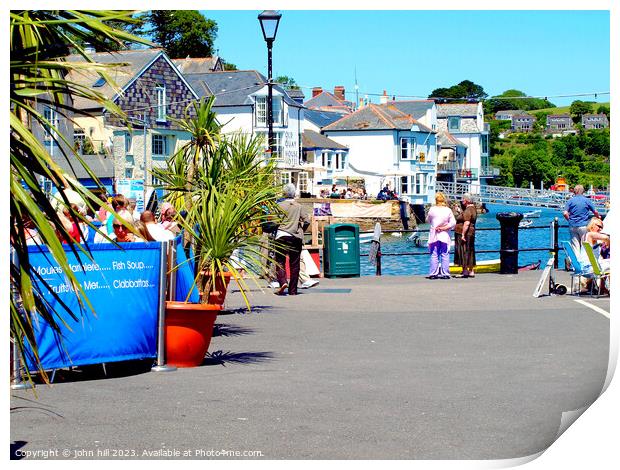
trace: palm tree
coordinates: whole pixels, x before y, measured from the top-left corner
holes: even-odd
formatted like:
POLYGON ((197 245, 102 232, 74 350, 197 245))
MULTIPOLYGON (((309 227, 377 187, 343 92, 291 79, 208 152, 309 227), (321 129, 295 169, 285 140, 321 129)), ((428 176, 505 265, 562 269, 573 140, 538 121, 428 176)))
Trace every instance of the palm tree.
POLYGON ((61 312, 53 308, 43 294, 51 289, 30 264, 25 221, 31 222, 37 230, 42 244, 47 245, 51 254, 75 289, 83 314, 85 306, 90 306, 85 294, 68 265, 66 253, 59 240, 59 236, 66 240, 75 255, 89 257, 88 249, 73 243, 59 215, 41 186, 41 181, 44 177, 60 195, 61 205, 67 209, 72 220, 84 221, 79 212, 73 209, 66 194, 71 189, 91 208, 100 203, 96 196, 63 171, 44 146, 36 138, 33 130, 37 125, 46 130, 53 140, 63 151, 61 158, 65 158, 74 166, 82 166, 95 181, 95 176, 78 154, 71 150, 73 146, 41 109, 46 106, 54 109, 69 121, 76 111, 71 103, 74 97, 82 97, 94 100, 110 112, 122 117, 123 113, 113 102, 94 90, 66 80, 66 74, 72 70, 95 71, 103 79, 113 84, 107 70, 119 64, 102 64, 94 62, 87 52, 86 44, 104 52, 131 43, 151 44, 146 40, 131 35, 117 25, 133 23, 132 11, 14 10, 10 12, 10 69, 11 77, 10 100, 10 238, 12 255, 10 267, 11 303, 11 333, 22 360, 28 355, 36 364, 40 364, 33 327, 40 317, 58 332, 60 324, 67 324, 68 317, 75 321, 79 318, 54 294, 55 299, 61 307, 61 312), (64 58, 71 53, 82 55, 84 61, 68 63, 64 58))
POLYGON ((239 271, 238 261, 233 260, 233 252, 240 252, 244 270, 260 275, 264 273, 266 258, 260 228, 267 212, 275 215, 279 212, 276 202, 281 189, 275 182, 275 167, 273 162, 265 163, 262 158, 264 146, 262 137, 244 135, 240 133, 228 135, 222 133, 222 126, 217 120, 212 107, 214 101, 213 97, 188 106, 185 119, 178 121, 180 127, 191 133, 192 139, 167 161, 166 167, 153 170, 154 176, 162 182, 161 186, 166 192, 166 199, 179 209, 184 207, 186 214, 180 223, 193 242, 197 272, 196 283, 203 291, 203 301, 207 301, 209 293, 216 290, 215 280, 218 276, 223 279, 223 272, 229 272, 236 280, 248 307, 245 282, 239 271))

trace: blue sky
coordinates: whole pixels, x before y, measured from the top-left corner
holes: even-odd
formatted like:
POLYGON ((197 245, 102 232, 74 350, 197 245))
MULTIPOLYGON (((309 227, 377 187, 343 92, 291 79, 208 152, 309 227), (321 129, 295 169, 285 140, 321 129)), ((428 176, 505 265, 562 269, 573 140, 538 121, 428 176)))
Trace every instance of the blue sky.
MULTIPOLYGON (((435 88, 448 87, 466 79, 481 85, 490 96, 515 87, 533 96, 547 96, 610 91, 610 45, 609 12, 604 11, 298 11, 279 10, 283 14, 273 52, 274 76, 285 75, 294 78, 308 97, 314 85, 332 91, 335 85, 345 85, 348 99, 354 99, 355 70, 361 96, 379 94, 386 90, 389 95, 426 97, 435 88)), ((231 11, 209 10, 202 13, 218 23, 219 30, 215 45, 221 56, 241 69, 256 69, 266 74, 266 48, 257 18, 259 10, 241 10, 231 11)), ((609 102, 609 94, 576 98, 548 98, 557 105, 565 105, 577 99, 609 102)))

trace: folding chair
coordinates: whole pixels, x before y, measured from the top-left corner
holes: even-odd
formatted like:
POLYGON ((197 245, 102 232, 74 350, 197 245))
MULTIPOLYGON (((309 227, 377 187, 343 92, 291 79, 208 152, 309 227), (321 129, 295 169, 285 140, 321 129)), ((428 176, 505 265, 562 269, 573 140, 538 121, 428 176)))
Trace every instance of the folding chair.
MULTIPOLYGON (((585 269, 585 268, 574 251, 570 242, 566 241, 562 241, 561 243, 564 250, 566 254, 570 260, 572 265, 571 280, 571 294, 575 294, 574 283, 574 278, 577 276, 578 280, 579 289, 576 295, 580 295, 581 283, 581 277, 585 278, 592 279, 594 276, 593 272, 585 269)), ((592 286, 590 294, 592 295, 592 286)))
POLYGON ((606 289, 609 291, 608 279, 609 275, 609 271, 603 271, 598 260, 595 255, 593 249, 592 245, 588 242, 583 242, 583 246, 589 261, 592 267, 593 279, 593 283, 596 282, 597 290, 597 299, 600 295, 601 285, 601 279, 605 285, 606 289))

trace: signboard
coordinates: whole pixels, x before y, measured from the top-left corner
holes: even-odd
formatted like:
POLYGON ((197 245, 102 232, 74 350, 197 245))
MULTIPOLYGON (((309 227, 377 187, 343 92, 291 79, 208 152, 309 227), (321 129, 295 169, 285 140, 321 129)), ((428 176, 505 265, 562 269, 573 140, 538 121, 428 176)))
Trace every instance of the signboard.
MULTIPOLYGON (((34 246, 29 248, 30 260, 34 269, 52 288, 43 294, 50 306, 68 325, 61 325, 61 344, 49 325, 42 321, 34 327, 41 362, 44 369, 54 369, 63 367, 156 357, 157 347, 157 324, 159 301, 159 274, 160 242, 144 243, 122 243, 122 250, 111 243, 91 244, 92 261, 81 255, 79 261, 68 247, 66 252, 70 268, 83 288, 93 308, 95 313, 87 306, 80 307, 73 287, 47 249, 34 246), (75 322, 59 303, 58 299, 65 303, 79 320, 75 322)), ((34 364, 27 360, 30 371, 36 369, 34 364)))
POLYGON ((549 277, 554 264, 554 259, 552 256, 548 261, 545 267, 541 273, 541 275, 537 285, 533 294, 533 297, 540 297, 542 294, 542 290, 549 277))
POLYGON ((118 193, 122 194, 128 198, 134 198, 136 201, 136 210, 139 212, 143 212, 145 209, 144 194, 144 179, 118 179, 116 183, 116 188, 118 193))

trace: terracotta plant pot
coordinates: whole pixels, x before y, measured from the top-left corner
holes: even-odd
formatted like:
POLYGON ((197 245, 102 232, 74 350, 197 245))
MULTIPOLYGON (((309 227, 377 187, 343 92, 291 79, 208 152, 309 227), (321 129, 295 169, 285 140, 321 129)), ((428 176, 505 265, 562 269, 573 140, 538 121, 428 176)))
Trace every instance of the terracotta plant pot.
MULTIPOLYGON (((224 278, 224 282, 222 279, 220 274, 216 275, 215 280, 215 288, 209 293, 208 298, 208 304, 219 305, 223 305, 226 297, 227 291, 228 286, 233 275, 229 272, 224 272, 223 274, 224 278)), ((210 277, 210 273, 206 275, 210 277)))
POLYGON ((195 367, 201 365, 209 348, 213 332, 214 323, 219 312, 223 308, 219 305, 202 304, 166 301, 165 340, 166 363, 178 367, 195 367))

